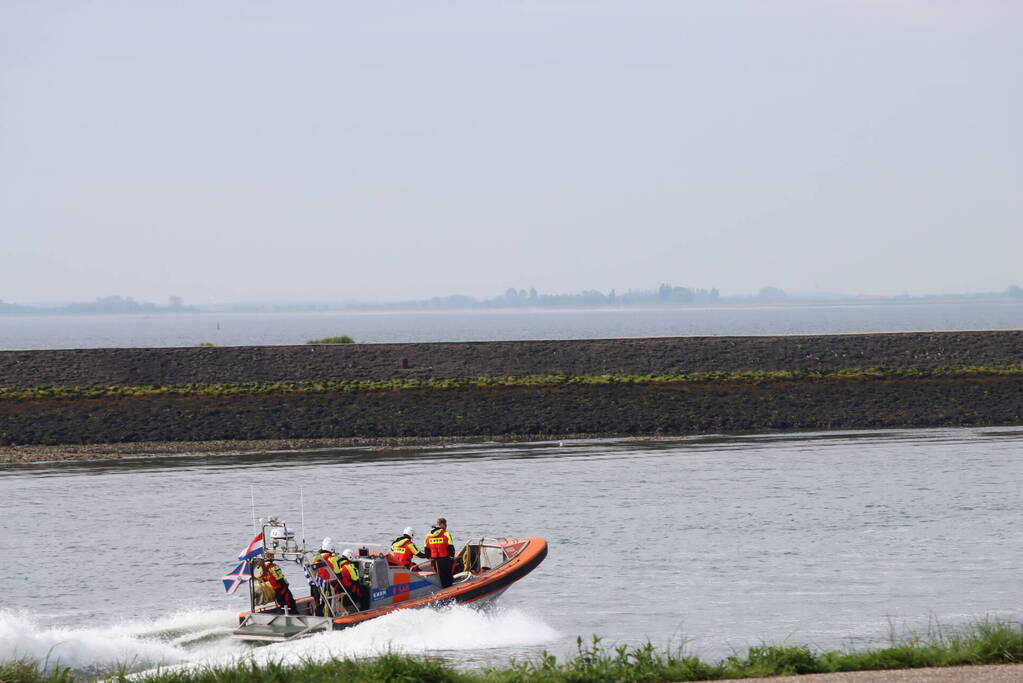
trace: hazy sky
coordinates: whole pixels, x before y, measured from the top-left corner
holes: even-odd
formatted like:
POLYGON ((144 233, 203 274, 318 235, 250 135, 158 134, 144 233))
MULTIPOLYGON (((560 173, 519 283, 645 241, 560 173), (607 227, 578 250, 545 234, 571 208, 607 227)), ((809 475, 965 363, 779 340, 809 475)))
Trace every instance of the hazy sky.
POLYGON ((488 297, 512 287, 552 292, 652 288, 663 282, 740 294, 771 285, 793 292, 830 291, 883 294, 1002 290, 1023 281, 1023 4, 1015 0, 761 0, 737 1, 441 0, 350 2, 0 0, 0 300, 26 303, 120 294, 163 303, 173 293, 193 304, 258 299, 326 300, 420 298, 457 293, 488 297))

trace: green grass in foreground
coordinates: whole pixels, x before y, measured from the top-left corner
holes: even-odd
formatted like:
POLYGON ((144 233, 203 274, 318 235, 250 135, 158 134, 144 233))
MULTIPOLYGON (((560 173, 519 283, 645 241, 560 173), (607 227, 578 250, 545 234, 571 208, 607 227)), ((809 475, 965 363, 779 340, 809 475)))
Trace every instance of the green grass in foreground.
MULTIPOLYGON (((406 681, 468 683, 601 682, 692 681, 851 671, 1014 663, 1023 662, 1023 625, 988 620, 949 634, 933 626, 925 636, 910 636, 894 640, 888 648, 851 652, 835 651, 815 652, 805 645, 765 645, 750 648, 744 656, 737 653, 716 663, 704 663, 699 657, 679 651, 658 651, 653 645, 605 648, 596 636, 588 645, 579 638, 577 655, 562 661, 547 652, 532 660, 510 663, 506 668, 492 668, 476 671, 461 671, 438 659, 390 654, 367 660, 338 659, 287 666, 273 662, 266 664, 244 662, 232 667, 208 667, 190 671, 177 671, 131 676, 131 680, 155 683, 240 683, 244 681, 283 683, 313 683, 332 681, 406 681)), ((0 682, 71 681, 75 672, 66 669, 50 674, 28 660, 0 663, 0 682)), ((106 680, 127 681, 127 674, 115 670, 106 680)))
POLYGON ((1023 377, 1023 365, 991 367, 879 368, 861 368, 830 370, 756 371, 729 371, 652 375, 635 375, 613 374, 572 376, 564 375, 544 375, 435 379, 418 379, 275 382, 228 384, 136 385, 22 387, 0 388, 0 399, 87 398, 160 396, 223 396, 251 394, 275 394, 420 390, 443 390, 465 388, 514 387, 552 387, 586 385, 676 385, 718 383, 755 383, 775 381, 844 381, 948 378, 1023 377))

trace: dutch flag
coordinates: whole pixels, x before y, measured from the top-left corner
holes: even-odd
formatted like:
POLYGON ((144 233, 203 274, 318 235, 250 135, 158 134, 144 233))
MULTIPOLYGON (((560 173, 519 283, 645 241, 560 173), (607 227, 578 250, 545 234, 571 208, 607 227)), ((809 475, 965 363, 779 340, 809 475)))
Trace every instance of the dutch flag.
POLYGON ((238 561, 247 561, 252 559, 259 555, 263 554, 264 550, 263 543, 264 537, 261 531, 238 556, 238 561))

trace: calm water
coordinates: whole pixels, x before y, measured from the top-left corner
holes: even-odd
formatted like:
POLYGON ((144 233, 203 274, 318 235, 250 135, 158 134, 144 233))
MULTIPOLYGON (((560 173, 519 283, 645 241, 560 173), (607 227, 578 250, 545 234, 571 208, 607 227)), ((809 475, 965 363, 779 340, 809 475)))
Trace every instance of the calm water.
POLYGON ((422 535, 438 513, 448 517, 457 542, 479 535, 542 535, 550 541, 550 555, 537 571, 509 589, 496 612, 411 610, 343 632, 260 649, 256 655, 288 658, 377 652, 389 647, 442 654, 465 666, 573 648, 576 635, 601 634, 609 642, 671 644, 689 638, 692 651, 713 658, 761 641, 807 643, 823 648, 882 644, 891 628, 925 629, 930 619, 950 627, 990 615, 1020 620, 1019 575, 1023 545, 1023 428, 986 428, 698 438, 671 440, 599 440, 403 449, 349 449, 251 455, 130 459, 102 463, 9 465, 0 470, 0 513, 4 526, 0 559, 8 610, 0 613, 0 659, 14 653, 59 656, 68 663, 96 666, 129 659, 138 665, 222 660, 247 650, 225 638, 246 599, 225 595, 218 580, 251 536, 250 486, 256 494, 258 516, 277 514, 300 528, 299 490, 304 492, 306 538, 332 536, 346 545, 388 541, 408 524, 422 535))
POLYGON ((0 349, 193 346, 204 342, 226 345, 300 344, 310 339, 346 334, 361 342, 462 341, 638 337, 653 336, 769 334, 798 334, 1023 328, 1023 301, 1000 302, 822 305, 609 310, 385 313, 306 313, 26 316, 0 316, 0 349))

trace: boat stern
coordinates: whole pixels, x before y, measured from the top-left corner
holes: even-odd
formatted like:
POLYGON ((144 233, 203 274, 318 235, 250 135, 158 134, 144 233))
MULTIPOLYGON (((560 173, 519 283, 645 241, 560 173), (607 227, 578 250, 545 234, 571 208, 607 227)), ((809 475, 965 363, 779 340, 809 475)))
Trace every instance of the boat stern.
POLYGON ((271 612, 251 612, 242 619, 239 627, 233 631, 234 637, 243 640, 261 642, 280 642, 317 632, 332 630, 332 618, 297 614, 278 614, 271 612))

